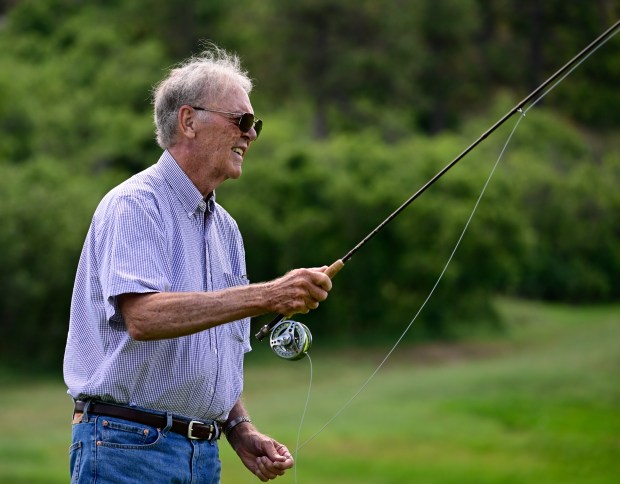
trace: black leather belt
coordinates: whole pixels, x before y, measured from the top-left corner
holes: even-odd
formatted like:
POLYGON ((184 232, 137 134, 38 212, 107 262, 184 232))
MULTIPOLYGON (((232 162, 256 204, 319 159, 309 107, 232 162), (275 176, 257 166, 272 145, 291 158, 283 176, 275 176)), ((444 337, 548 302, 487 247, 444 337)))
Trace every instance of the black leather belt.
MULTIPOLYGON (((88 410, 88 414, 102 415, 119 418, 162 429, 166 427, 167 423, 167 417, 163 414, 156 414, 129 407, 95 401, 91 401, 88 410)), ((209 441, 219 439, 221 432, 220 424, 216 421, 210 420, 206 421, 184 420, 173 417, 172 422, 171 431, 185 436, 191 439, 205 439, 209 441)), ((74 413, 83 413, 87 403, 79 400, 75 402, 74 413)))

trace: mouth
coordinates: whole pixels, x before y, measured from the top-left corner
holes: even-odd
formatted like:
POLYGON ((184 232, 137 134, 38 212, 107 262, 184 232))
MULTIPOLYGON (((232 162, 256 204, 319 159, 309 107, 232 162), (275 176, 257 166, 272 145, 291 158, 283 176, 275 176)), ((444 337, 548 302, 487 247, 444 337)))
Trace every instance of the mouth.
POLYGON ((235 147, 231 149, 233 150, 232 151, 238 155, 242 158, 243 158, 244 154, 244 149, 240 147, 235 147))

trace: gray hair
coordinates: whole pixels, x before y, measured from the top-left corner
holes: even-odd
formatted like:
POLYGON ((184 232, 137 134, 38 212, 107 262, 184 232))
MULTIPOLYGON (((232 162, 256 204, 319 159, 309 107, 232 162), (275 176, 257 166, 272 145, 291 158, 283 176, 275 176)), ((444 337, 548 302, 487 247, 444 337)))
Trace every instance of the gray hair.
POLYGON ((194 105, 204 101, 212 102, 219 97, 223 97, 231 87, 239 86, 249 94, 253 86, 252 81, 246 72, 242 69, 239 57, 224 50, 211 43, 204 52, 197 56, 193 56, 172 69, 166 78, 154 87, 154 119, 156 130, 157 141, 162 149, 166 149, 174 145, 176 141, 177 125, 177 114, 180 107, 184 105, 194 105))

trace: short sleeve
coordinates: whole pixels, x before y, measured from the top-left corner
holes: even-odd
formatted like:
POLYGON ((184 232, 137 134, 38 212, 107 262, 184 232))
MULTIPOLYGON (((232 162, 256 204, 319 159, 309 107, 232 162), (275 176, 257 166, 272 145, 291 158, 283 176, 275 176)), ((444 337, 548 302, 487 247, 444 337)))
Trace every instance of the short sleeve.
POLYGON ((100 273, 104 299, 107 301, 106 308, 107 318, 118 321, 122 320, 116 302, 117 296, 128 293, 164 292, 170 290, 170 273, 169 252, 166 242, 164 225, 156 203, 146 197, 128 196, 124 195, 116 198, 108 206, 103 215, 97 237, 100 273))

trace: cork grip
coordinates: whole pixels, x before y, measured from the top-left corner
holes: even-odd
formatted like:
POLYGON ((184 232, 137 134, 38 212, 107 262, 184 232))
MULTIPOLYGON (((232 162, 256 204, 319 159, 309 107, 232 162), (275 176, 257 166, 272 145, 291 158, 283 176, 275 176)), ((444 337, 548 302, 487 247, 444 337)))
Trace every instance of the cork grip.
POLYGON ((338 260, 331 264, 326 271, 326 274, 331 278, 329 279, 333 279, 338 272, 344 267, 344 262, 340 259, 338 259, 338 260))

